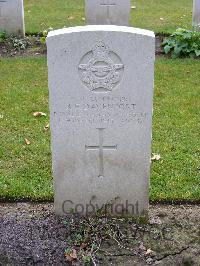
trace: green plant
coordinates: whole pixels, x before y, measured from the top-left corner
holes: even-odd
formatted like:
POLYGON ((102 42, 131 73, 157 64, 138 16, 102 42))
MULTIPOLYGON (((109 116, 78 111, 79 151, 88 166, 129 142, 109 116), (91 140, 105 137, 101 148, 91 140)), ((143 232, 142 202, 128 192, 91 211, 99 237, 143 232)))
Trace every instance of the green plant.
POLYGON ((200 32, 188 30, 180 28, 178 28, 170 37, 165 39, 163 42, 162 46, 164 47, 164 51, 167 55, 168 54, 170 53, 172 58, 175 58, 184 56, 188 56, 193 58, 198 57, 200 56, 200 32))
POLYGON ((14 49, 18 51, 23 50, 25 50, 27 48, 28 44, 28 42, 26 38, 22 39, 23 38, 19 38, 15 36, 11 36, 10 39, 12 43, 14 48, 16 48, 14 49))
POLYGON ((0 43, 2 43, 6 38, 6 32, 4 31, 0 31, 0 43))
MULTIPOLYGON (((96 262, 100 256, 100 255, 104 255, 104 242, 109 241, 115 243, 123 250, 129 251, 133 251, 134 244, 138 244, 137 240, 135 240, 131 233, 132 223, 138 229, 141 225, 137 223, 134 217, 127 219, 124 217, 117 218, 113 217, 100 216, 88 217, 79 217, 75 215, 69 218, 68 222, 64 221, 66 228, 70 233, 67 238, 66 241, 67 246, 65 250, 65 257, 67 262, 78 261, 86 265, 96 265, 96 262)), ((146 225, 142 226, 146 228, 146 225)))
POLYGON ((48 30, 44 30, 42 33, 42 37, 40 38, 40 42, 43 44, 47 43, 46 42, 46 38, 49 32, 53 30, 53 28, 49 28, 48 30))

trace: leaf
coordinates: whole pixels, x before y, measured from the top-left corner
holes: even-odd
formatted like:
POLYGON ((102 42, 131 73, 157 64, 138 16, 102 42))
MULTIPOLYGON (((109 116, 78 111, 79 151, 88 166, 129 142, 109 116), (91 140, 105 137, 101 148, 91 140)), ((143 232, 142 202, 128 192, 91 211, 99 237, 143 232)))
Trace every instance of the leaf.
POLYGON ((69 255, 65 253, 65 256, 66 260, 70 262, 73 261, 73 258, 69 255))
POLYGON ((153 155, 151 159, 151 161, 159 161, 161 158, 160 154, 151 154, 153 155))
POLYGON ((81 249, 85 249, 87 246, 87 244, 86 243, 82 243, 80 247, 81 249))
POLYGON ((40 38, 40 42, 43 44, 47 43, 46 42, 46 36, 45 38, 44 36, 40 38))
POLYGON ((45 127, 44 125, 44 130, 47 131, 48 130, 50 126, 49 123, 46 123, 45 127))
POLYGON ((26 137, 24 140, 26 145, 30 145, 31 143, 26 137))
POLYGON ((197 57, 200 56, 200 50, 195 50, 195 53, 197 57))
POLYGON ((164 47, 164 51, 167 55, 170 51, 171 49, 171 46, 167 45, 165 46, 164 47))
POLYGON ((184 33, 183 35, 183 39, 191 39, 192 38, 191 33, 187 32, 189 33, 184 33))
POLYGON ((69 254, 66 250, 65 254, 66 260, 70 262, 77 259, 77 253, 75 249, 73 249, 69 254))
POLYGON ((146 253, 145 254, 146 256, 149 255, 153 252, 151 249, 147 249, 146 253))
POLYGON ((73 249, 72 253, 70 255, 73 259, 77 259, 77 253, 75 249, 73 249))
POLYGON ((176 45, 174 49, 174 53, 178 56, 180 54, 181 50, 182 50, 180 46, 176 45))
POLYGON ((35 112, 34 111, 33 116, 36 117, 46 116, 46 113, 40 112, 35 112))
POLYGON ((136 9, 136 6, 131 6, 131 9, 136 9))

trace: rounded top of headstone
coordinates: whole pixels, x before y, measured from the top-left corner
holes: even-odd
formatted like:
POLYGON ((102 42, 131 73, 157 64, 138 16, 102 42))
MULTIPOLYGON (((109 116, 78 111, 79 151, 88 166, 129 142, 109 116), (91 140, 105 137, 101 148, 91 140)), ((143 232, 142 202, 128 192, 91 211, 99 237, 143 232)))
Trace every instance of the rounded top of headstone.
POLYGON ((155 36, 154 32, 152 31, 142 29, 131 27, 124 26, 108 25, 89 25, 85 26, 81 26, 65 28, 49 32, 47 39, 53 37, 60 35, 68 34, 73 33, 83 32, 98 31, 105 32, 103 31, 118 32, 131 33, 139 35, 147 36, 152 37, 154 38, 155 36))

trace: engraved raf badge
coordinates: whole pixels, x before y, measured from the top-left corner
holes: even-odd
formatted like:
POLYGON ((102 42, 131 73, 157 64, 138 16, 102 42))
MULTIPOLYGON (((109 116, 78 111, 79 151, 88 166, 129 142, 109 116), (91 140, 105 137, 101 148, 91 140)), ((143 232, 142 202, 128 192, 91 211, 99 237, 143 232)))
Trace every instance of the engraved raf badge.
POLYGON ((120 58, 117 54, 112 51, 110 51, 109 47, 104 44, 101 40, 92 50, 84 55, 79 65, 79 72, 81 80, 88 89, 93 92, 107 92, 111 91, 118 85, 121 80, 124 70, 124 66, 120 58))

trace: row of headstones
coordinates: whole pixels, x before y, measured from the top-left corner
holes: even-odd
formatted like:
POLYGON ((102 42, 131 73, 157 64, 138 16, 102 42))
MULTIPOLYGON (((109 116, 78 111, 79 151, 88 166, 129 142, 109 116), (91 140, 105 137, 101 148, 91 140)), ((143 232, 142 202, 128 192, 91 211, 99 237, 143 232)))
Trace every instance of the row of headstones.
MULTIPOLYGON (((101 24, 103 25, 107 24, 116 25, 128 25, 130 9, 130 0, 85 0, 86 8, 86 20, 87 24, 92 25, 97 25, 101 24)), ((7 33, 12 34, 20 35, 24 36, 25 32, 24 21, 24 13, 23 0, 0 0, 0 30, 5 30, 7 33)), ((193 26, 198 29, 200 24, 200 0, 194 0, 193 9, 193 26)))
MULTIPOLYGON (((124 25, 128 25, 130 9, 130 0, 85 0, 86 10, 86 18, 87 24, 91 24, 95 25, 102 24, 124 25)), ((25 32, 24 21, 24 13, 23 0, 0 0, 0 29, 4 30, 8 33, 20 35, 24 36, 25 32)))

